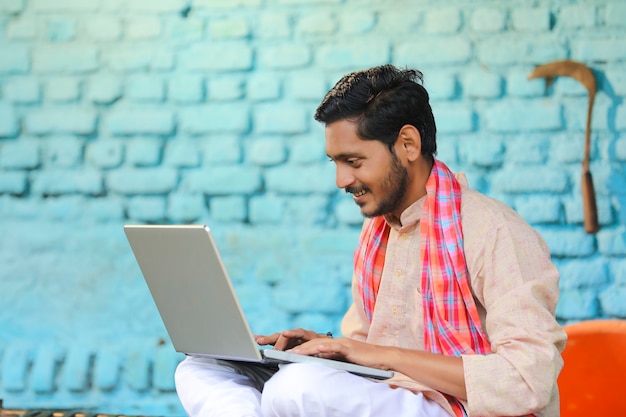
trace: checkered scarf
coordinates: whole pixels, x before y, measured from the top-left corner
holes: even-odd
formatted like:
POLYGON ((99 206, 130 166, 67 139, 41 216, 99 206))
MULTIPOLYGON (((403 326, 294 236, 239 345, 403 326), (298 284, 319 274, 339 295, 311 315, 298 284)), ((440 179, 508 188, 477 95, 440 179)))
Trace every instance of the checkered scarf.
MULTIPOLYGON (((471 292, 464 252, 460 213, 461 209, 461 187, 454 175, 443 162, 435 161, 426 185, 427 194, 420 223, 420 233, 421 243, 420 256, 422 268, 421 275, 421 288, 423 299, 425 349, 430 352, 459 357, 463 354, 485 354, 491 352, 489 342, 481 330, 481 324, 477 309, 471 292)), ((362 231, 358 248, 355 252, 355 272, 366 315, 371 321, 384 264, 385 254, 390 228, 382 216, 369 220, 362 231)), ((467 415, 457 399, 449 398, 456 415, 460 416, 467 415)))

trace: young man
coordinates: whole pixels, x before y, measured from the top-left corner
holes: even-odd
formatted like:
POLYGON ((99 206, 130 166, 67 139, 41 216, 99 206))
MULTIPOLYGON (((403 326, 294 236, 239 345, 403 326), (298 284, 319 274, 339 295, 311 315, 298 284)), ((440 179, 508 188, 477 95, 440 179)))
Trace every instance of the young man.
POLYGON ((336 185, 351 194, 366 218, 354 259, 353 302, 342 323, 342 338, 332 338, 299 328, 257 338, 257 342, 302 354, 338 359, 394 371, 394 378, 378 382, 318 365, 289 364, 277 371, 220 361, 205 361, 189 358, 182 362, 176 372, 177 391, 189 416, 330 416, 559 416, 557 378, 562 366, 561 354, 567 337, 553 315, 558 297, 558 274, 543 239, 509 207, 468 188, 464 175, 453 175, 443 162, 436 160, 436 127, 420 72, 386 65, 345 75, 328 94, 317 109, 315 118, 326 125, 326 152, 336 166, 336 185))

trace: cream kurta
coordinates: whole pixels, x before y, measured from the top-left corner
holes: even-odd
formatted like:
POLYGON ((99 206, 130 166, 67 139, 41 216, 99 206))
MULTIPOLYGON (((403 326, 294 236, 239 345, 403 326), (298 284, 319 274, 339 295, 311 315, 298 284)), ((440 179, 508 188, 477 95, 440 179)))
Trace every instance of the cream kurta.
MULTIPOLYGON (((563 364, 560 353, 565 345, 566 335, 555 319, 554 314, 558 297, 558 271, 551 262, 548 248, 540 235, 509 207, 473 190, 468 190, 464 177, 459 176, 463 188, 461 212, 465 254, 472 288, 483 326, 491 344, 492 355, 463 355, 468 401, 464 404, 469 416, 517 416, 532 413, 545 417, 559 416, 558 390, 556 380, 563 364)), ((400 222, 390 221, 391 229, 377 302, 371 323, 366 316, 353 277, 353 303, 343 319, 342 330, 344 336, 371 343, 413 349, 424 349, 423 332, 419 222, 424 201, 424 197, 403 211, 400 222)), ((442 395, 397 372, 388 383, 424 393, 453 413, 442 395)))

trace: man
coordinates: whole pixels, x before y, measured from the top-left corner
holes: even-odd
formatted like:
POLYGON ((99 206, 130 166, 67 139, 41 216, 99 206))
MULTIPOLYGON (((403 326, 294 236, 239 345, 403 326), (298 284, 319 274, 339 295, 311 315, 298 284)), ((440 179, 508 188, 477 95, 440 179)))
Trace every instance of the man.
POLYGON ((503 204, 469 189, 463 175, 454 176, 443 162, 436 160, 436 127, 420 72, 387 65, 347 74, 330 90, 316 111, 315 119, 325 124, 326 153, 336 165, 336 185, 351 194, 366 219, 355 255, 352 304, 342 321, 342 338, 332 338, 299 328, 257 338, 257 342, 301 354, 333 358, 394 371, 394 378, 378 382, 318 365, 290 364, 275 370, 218 361, 209 362, 186 358, 176 372, 177 389, 183 405, 191 416, 522 416, 559 416, 557 378, 562 366, 561 354, 566 338, 554 315, 558 294, 558 274, 543 239, 512 210, 503 204))

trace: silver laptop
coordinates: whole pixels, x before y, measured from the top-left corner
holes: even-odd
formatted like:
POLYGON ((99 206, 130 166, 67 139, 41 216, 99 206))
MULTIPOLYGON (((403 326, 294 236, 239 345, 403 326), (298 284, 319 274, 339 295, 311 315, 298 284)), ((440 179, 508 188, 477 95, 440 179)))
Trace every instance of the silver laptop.
POLYGON ((186 355, 240 361, 265 363, 315 362, 371 378, 386 379, 392 376, 393 372, 340 361, 302 355, 271 349, 261 349, 256 343, 209 228, 203 225, 125 225, 124 230, 175 350, 186 355))

